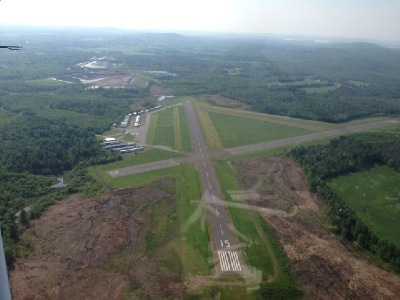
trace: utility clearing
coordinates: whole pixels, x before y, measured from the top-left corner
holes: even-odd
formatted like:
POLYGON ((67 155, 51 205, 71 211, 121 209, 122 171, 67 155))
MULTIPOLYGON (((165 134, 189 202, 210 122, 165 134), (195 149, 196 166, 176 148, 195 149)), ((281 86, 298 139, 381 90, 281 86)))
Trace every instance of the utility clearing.
POLYGON ((276 157, 268 157, 242 162, 232 162, 235 168, 241 171, 237 173, 237 178, 242 188, 246 190, 250 190, 260 196, 242 199, 246 204, 257 207, 265 221, 274 228, 297 279, 305 291, 305 299, 394 299, 400 295, 400 278, 369 263, 355 254, 326 230, 327 221, 323 215, 324 205, 316 196, 307 191, 304 172, 291 161, 276 157))

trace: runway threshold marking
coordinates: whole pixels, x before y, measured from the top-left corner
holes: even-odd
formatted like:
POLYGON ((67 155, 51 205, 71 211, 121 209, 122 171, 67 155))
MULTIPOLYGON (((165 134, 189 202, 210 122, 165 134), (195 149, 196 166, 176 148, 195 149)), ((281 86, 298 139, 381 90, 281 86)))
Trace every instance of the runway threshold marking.
POLYGON ((237 251, 218 251, 218 255, 220 264, 220 268, 222 272, 229 272, 231 271, 236 272, 234 271, 239 272, 242 270, 240 262, 238 256, 237 251))

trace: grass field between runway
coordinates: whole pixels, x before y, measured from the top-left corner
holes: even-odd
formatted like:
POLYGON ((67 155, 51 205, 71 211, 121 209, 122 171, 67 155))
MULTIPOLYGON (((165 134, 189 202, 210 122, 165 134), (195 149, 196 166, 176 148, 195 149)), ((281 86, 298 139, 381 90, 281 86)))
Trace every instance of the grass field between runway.
POLYGON ((227 108, 204 103, 204 100, 200 99, 201 102, 196 106, 199 108, 211 112, 219 113, 224 114, 261 121, 267 122, 275 124, 304 129, 313 132, 318 132, 335 128, 337 125, 335 124, 318 121, 299 119, 286 116, 274 115, 247 110, 227 108))
POLYGON ((220 150, 224 148, 231 148, 239 146, 248 145, 286 138, 304 135, 326 129, 331 129, 333 126, 323 122, 307 121, 278 116, 271 116, 248 111, 211 106, 203 103, 196 103, 196 109, 197 113, 204 137, 209 150, 210 151, 220 150))
POLYGON ((290 271, 286 258, 277 238, 269 227, 262 219, 258 212, 229 206, 229 203, 241 204, 232 200, 228 191, 240 189, 235 177, 237 170, 233 169, 227 161, 216 161, 214 164, 220 184, 227 202, 229 212, 234 226, 237 231, 236 234, 240 243, 245 245, 241 250, 244 254, 247 265, 253 274, 261 274, 261 283, 259 289, 255 289, 252 293, 261 297, 268 294, 272 299, 276 296, 282 299, 297 299, 302 295, 294 278, 290 271))
POLYGON ((399 217, 400 211, 400 174, 387 166, 380 166, 365 171, 338 177, 332 180, 329 185, 350 207, 365 224, 369 228, 380 238, 392 242, 400 248, 400 236, 394 228, 400 228, 400 221, 399 217))
POLYGON ((179 106, 174 106, 158 112, 154 112, 151 117, 147 138, 147 144, 152 145, 160 145, 169 147, 178 151, 182 151, 186 152, 191 151, 191 145, 190 136, 188 130, 186 115, 183 107, 179 106))
POLYGON ((219 136, 224 147, 229 148, 274 140, 308 134, 310 131, 305 129, 276 124, 249 118, 234 116, 221 113, 209 112, 208 114, 219 136))
POLYGON ((196 106, 196 111, 203 135, 209 151, 214 151, 223 149, 223 145, 220 139, 219 135, 210 118, 208 112, 202 109, 198 109, 198 106, 196 106))
POLYGON ((127 167, 158 161, 162 160, 166 160, 171 158, 175 158, 182 157, 182 154, 174 152, 162 150, 154 148, 155 149, 147 149, 143 151, 137 153, 139 154, 129 153, 122 155, 122 160, 116 162, 103 165, 93 166, 89 167, 88 170, 89 174, 98 178, 103 182, 107 182, 110 178, 106 171, 127 167))

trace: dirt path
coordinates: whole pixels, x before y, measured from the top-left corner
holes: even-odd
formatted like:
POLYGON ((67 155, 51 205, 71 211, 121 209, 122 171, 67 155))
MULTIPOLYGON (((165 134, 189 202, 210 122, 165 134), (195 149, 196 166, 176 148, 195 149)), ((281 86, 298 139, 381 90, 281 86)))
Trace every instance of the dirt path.
POLYGON ((275 157, 270 157, 244 162, 234 163, 235 167, 239 169, 239 182, 244 189, 249 189, 257 184, 256 190, 260 197, 254 200, 245 200, 248 205, 271 209, 266 211, 260 210, 261 215, 275 230, 279 237, 283 248, 299 281, 306 291, 306 299, 396 299, 400 293, 400 277, 382 270, 354 254, 343 244, 330 234, 326 229, 327 222, 323 213, 324 209, 323 203, 312 194, 307 191, 304 175, 300 169, 290 161, 275 157))

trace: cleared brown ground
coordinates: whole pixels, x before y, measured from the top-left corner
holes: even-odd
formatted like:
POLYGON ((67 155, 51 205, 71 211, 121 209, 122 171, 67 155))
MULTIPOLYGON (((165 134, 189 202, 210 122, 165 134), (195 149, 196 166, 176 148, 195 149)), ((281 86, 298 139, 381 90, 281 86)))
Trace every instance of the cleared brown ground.
POLYGON ((52 207, 38 220, 32 222, 31 229, 23 234, 21 243, 26 249, 30 249, 30 254, 25 258, 18 259, 10 275, 10 279, 13 299, 144 299, 177 299, 182 298, 185 288, 178 273, 166 267, 146 250, 145 237, 150 228, 152 220, 151 211, 153 206, 162 201, 167 204, 167 214, 175 209, 174 196, 166 190, 173 190, 175 183, 171 180, 163 179, 150 186, 133 189, 118 190, 98 198, 86 199, 76 196, 60 202, 52 207))
POLYGON ((160 96, 164 95, 168 95, 170 94, 170 90, 166 88, 159 86, 155 85, 151 85, 149 92, 150 96, 150 97, 154 98, 158 98, 160 96))
POLYGON ((306 299, 399 299, 400 291, 400 277, 384 271, 353 254, 346 246, 332 236, 324 227, 327 222, 323 214, 324 208, 320 200, 307 191, 304 174, 297 166, 288 160, 275 157, 271 157, 233 164, 239 171, 238 176, 239 182, 244 189, 252 189, 260 195, 259 199, 251 201, 245 201, 249 204, 273 209, 263 213, 263 217, 275 230, 290 262, 293 271, 304 288, 306 299))
POLYGON ((207 97, 214 105, 219 106, 235 108, 242 108, 244 109, 249 107, 249 105, 245 104, 244 103, 237 100, 232 99, 228 98, 218 95, 208 95, 207 97))

